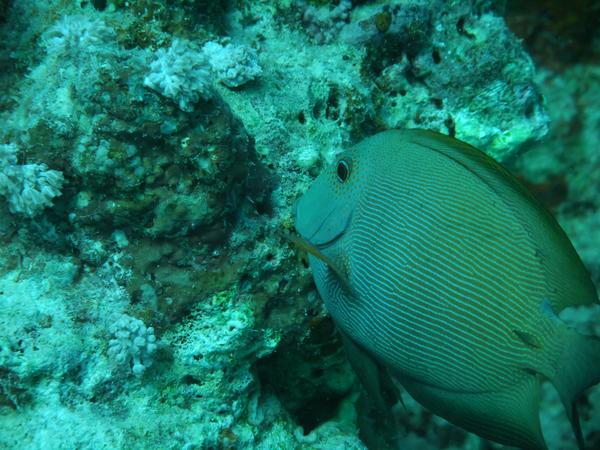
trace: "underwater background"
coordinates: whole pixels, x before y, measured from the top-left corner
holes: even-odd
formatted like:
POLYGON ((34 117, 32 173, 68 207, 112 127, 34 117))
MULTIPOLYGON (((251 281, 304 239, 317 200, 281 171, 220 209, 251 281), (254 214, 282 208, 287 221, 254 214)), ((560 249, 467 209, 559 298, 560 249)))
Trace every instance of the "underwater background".
MULTIPOLYGON (((485 151, 520 177, 560 221, 596 283, 600 287, 600 2, 443 0, 352 1, 0 0, 0 449, 364 449, 357 431, 357 400, 360 390, 333 324, 317 294, 305 256, 284 237, 294 231, 292 204, 340 151, 374 133, 390 128, 426 128, 459 138, 485 151)), ((501 449, 434 416, 405 394, 400 445, 402 449, 501 449)), ((577 446, 555 390, 545 385, 541 409, 542 425, 549 449, 571 449, 577 446)), ((595 387, 581 401, 582 428, 589 449, 600 449, 600 388, 595 387)), ((600 308, 571 318, 583 332, 600 336, 600 308)))

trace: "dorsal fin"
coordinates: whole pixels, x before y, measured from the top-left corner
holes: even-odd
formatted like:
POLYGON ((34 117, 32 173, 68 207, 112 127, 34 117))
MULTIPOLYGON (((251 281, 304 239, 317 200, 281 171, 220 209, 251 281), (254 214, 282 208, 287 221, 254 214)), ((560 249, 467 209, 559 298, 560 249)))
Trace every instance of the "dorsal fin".
POLYGON ((551 220, 553 226, 562 231, 554 219, 523 184, 499 163, 487 154, 464 142, 431 130, 409 130, 414 136, 413 143, 423 146, 445 155, 460 164, 478 177, 486 184, 501 195, 503 192, 498 192, 498 188, 507 189, 526 198, 534 204, 546 218, 551 220))
POLYGON ((598 301, 596 290, 586 269, 565 233, 551 214, 530 192, 521 182, 490 156, 466 143, 442 134, 426 130, 407 130, 401 132, 409 142, 447 157, 463 167, 478 178, 497 194, 499 200, 509 209, 513 211, 515 218, 531 238, 535 246, 536 256, 544 268, 548 284, 555 293, 548 297, 555 311, 560 312, 567 306, 592 304, 598 301))

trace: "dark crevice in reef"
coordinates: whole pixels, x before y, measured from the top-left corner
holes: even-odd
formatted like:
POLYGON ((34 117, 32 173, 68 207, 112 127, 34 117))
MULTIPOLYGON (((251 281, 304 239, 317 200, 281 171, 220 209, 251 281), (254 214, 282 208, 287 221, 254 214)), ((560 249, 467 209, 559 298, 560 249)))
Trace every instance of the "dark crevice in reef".
POLYGON ((0 0, 0 24, 4 23, 6 21, 11 2, 11 0, 0 0))
POLYGON ((351 390, 355 378, 347 361, 338 335, 330 318, 315 318, 310 327, 309 334, 303 337, 289 338, 279 346, 275 352, 257 362, 256 368, 261 384, 272 389, 284 407, 291 415, 297 424, 302 426, 304 434, 308 434, 317 427, 335 417, 341 402, 351 390))
POLYGON ((313 399, 307 403, 300 409, 294 412, 293 416, 295 420, 303 429, 304 434, 306 435, 322 424, 332 419, 337 411, 340 403, 344 396, 340 395, 327 395, 326 397, 313 399))
POLYGON ((536 63, 557 70, 561 70, 573 64, 600 60, 600 55, 598 46, 594 44, 600 31, 600 0, 575 0, 568 2, 560 2, 549 0, 533 0, 525 2, 514 0, 507 0, 504 15, 509 28, 524 41, 524 45, 536 63))

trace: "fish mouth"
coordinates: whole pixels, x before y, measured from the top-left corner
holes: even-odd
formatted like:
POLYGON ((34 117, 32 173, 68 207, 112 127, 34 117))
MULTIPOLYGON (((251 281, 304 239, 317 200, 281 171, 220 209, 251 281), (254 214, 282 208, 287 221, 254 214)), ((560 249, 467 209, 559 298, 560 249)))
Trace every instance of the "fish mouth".
POLYGON ((336 212, 333 208, 325 217, 318 228, 313 232, 311 236, 306 238, 307 242, 308 242, 316 248, 320 250, 326 249, 330 247, 336 243, 344 234, 349 227, 352 215, 353 214, 349 214, 343 227, 340 231, 328 240, 317 243, 314 239, 325 225, 328 221, 328 218, 336 212))
POLYGON ((319 244, 315 244, 308 240, 308 242, 315 246, 317 249, 322 250, 326 249, 330 247, 342 237, 343 231, 328 241, 319 244))

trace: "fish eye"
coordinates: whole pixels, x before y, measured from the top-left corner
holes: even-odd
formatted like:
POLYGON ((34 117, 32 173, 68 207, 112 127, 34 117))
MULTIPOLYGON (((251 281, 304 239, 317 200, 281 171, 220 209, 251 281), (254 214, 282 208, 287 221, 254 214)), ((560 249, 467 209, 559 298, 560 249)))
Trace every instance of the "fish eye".
POLYGON ((338 180, 339 179, 342 183, 346 181, 349 177, 351 169, 351 164, 350 160, 343 159, 338 162, 336 171, 337 173, 338 180))

